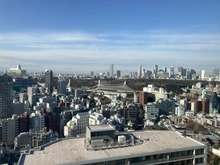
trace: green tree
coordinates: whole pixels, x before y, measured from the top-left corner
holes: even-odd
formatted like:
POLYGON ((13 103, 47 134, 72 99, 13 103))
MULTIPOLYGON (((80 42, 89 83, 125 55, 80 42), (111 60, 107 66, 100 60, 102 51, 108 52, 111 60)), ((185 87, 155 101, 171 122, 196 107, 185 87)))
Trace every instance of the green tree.
POLYGON ((213 165, 219 165, 220 161, 220 157, 216 156, 215 157, 213 163, 213 165))

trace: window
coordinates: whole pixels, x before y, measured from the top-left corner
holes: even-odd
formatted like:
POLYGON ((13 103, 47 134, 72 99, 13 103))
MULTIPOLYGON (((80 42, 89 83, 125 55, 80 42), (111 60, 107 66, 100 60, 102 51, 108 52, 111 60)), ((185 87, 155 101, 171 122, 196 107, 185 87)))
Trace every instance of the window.
POLYGON ((118 165, 123 164, 125 164, 125 160, 123 159, 119 160, 116 160, 116 164, 118 165))
POLYGON ((187 155, 192 155, 193 154, 193 150, 188 150, 187 153, 187 155))
POLYGON ((196 149, 196 151, 195 155, 200 155, 204 154, 204 149, 196 149))
POLYGON ((195 164, 197 164, 204 163, 204 159, 202 158, 196 158, 195 160, 195 164))

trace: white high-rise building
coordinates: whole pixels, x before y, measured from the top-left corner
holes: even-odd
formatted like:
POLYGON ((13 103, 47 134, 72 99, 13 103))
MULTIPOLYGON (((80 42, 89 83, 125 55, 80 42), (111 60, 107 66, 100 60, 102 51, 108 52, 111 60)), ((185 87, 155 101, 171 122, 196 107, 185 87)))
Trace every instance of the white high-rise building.
POLYGON ((140 78, 142 77, 142 65, 138 65, 138 76, 137 74, 138 78, 140 78))
POLYGON ((200 79, 203 80, 205 79, 205 70, 201 70, 200 79))
POLYGON ((180 116, 178 117, 183 116, 185 115, 185 110, 184 106, 180 105, 177 107, 175 107, 175 115, 180 116))
POLYGON ((109 76, 114 76, 114 64, 110 64, 109 69, 109 76))
POLYGON ((89 113, 87 112, 82 112, 80 113, 79 113, 75 116, 68 122, 67 123, 65 127, 64 125, 64 136, 67 137, 72 137, 81 136, 86 133, 86 126, 90 125, 89 124, 89 113))

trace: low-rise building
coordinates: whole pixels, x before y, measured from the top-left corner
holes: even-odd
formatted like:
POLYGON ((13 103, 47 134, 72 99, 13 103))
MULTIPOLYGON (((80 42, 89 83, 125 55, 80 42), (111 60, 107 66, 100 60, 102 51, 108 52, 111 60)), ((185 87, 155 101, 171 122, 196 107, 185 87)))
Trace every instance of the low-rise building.
POLYGON ((107 124, 107 119, 100 113, 95 112, 93 113, 89 116, 89 125, 96 125, 103 124, 107 124))
POLYGON ((65 127, 64 125, 64 136, 67 137, 72 137, 81 136, 85 135, 86 131, 86 126, 89 125, 89 113, 87 112, 79 112, 81 113, 77 113, 77 115, 73 117, 72 118, 69 122, 68 121, 65 127))
POLYGON ((14 144, 14 140, 15 138, 18 134, 18 119, 17 115, 14 115, 10 118, 2 119, 1 124, 2 125, 1 134, 2 137, 1 138, 2 142, 7 144, 8 145, 12 145, 14 144))
POLYGON ((157 108, 155 103, 149 103, 144 105, 145 115, 145 119, 148 120, 155 120, 156 118, 159 114, 159 108, 157 108))
POLYGON ((17 165, 25 164, 23 165, 30 164, 67 164, 78 165, 82 164, 86 165, 97 164, 104 164, 108 165, 113 164, 123 164, 138 165, 144 164, 148 165, 165 164, 191 164, 206 165, 207 159, 207 149, 206 145, 181 134, 181 133, 169 131, 146 131, 126 132, 116 133, 113 127, 109 125, 99 125, 95 126, 91 126, 87 127, 86 138, 77 138, 60 140, 44 147, 39 151, 33 151, 28 154, 22 154, 17 165))
POLYGON ((27 132, 22 132, 24 133, 20 133, 17 137, 16 135, 14 142, 14 146, 18 148, 24 148, 28 145, 30 145, 31 147, 32 143, 32 138, 34 135, 34 134, 27 132))

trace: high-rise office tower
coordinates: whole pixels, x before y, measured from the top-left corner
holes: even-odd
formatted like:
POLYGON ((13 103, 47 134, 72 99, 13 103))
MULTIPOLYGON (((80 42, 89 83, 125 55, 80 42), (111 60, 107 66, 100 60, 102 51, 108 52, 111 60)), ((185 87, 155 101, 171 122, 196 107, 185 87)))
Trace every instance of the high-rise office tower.
POLYGON ((183 67, 182 75, 185 76, 186 76, 187 69, 184 69, 183 67))
POLYGON ((64 94, 64 96, 67 92, 66 88, 67 84, 65 79, 62 79, 58 81, 58 83, 57 90, 59 94, 64 94))
POLYGON ((155 65, 154 70, 155 68, 155 74, 159 73, 158 72, 158 65, 155 65))
POLYGON ((200 79, 203 80, 205 79, 205 70, 201 70, 200 79))
POLYGON ((175 73, 174 71, 174 67, 172 65, 170 68, 170 77, 174 77, 175 73))
POLYGON ((28 100, 31 107, 35 106, 37 102, 37 98, 36 94, 38 93, 38 89, 37 86, 32 86, 34 87, 29 87, 27 88, 28 100))
POLYGON ((186 74, 186 78, 190 80, 192 79, 192 74, 191 69, 187 69, 186 74))
POLYGON ((46 70, 45 73, 45 85, 48 89, 49 93, 53 93, 53 74, 52 70, 46 70))
POLYGON ((167 72, 167 68, 165 66, 163 69, 164 72, 167 72))
POLYGON ((213 78, 219 78, 220 74, 220 70, 215 68, 213 68, 213 78))
POLYGON ((142 77, 142 65, 138 65, 138 76, 137 74, 138 78, 140 78, 142 77))
POLYGON ((117 77, 120 77, 121 75, 121 71, 119 70, 117 70, 117 77))
POLYGON ((110 75, 108 76, 114 76, 114 64, 110 64, 109 69, 109 73, 110 75))
POLYGON ((142 77, 145 77, 145 69, 142 69, 142 77))
POLYGON ((179 66, 178 69, 178 75, 183 75, 183 67, 179 66))
POLYGON ((13 93, 12 82, 12 78, 10 76, 4 75, 2 76, 0 76, 0 118, 10 118, 12 116, 13 112, 13 93))

